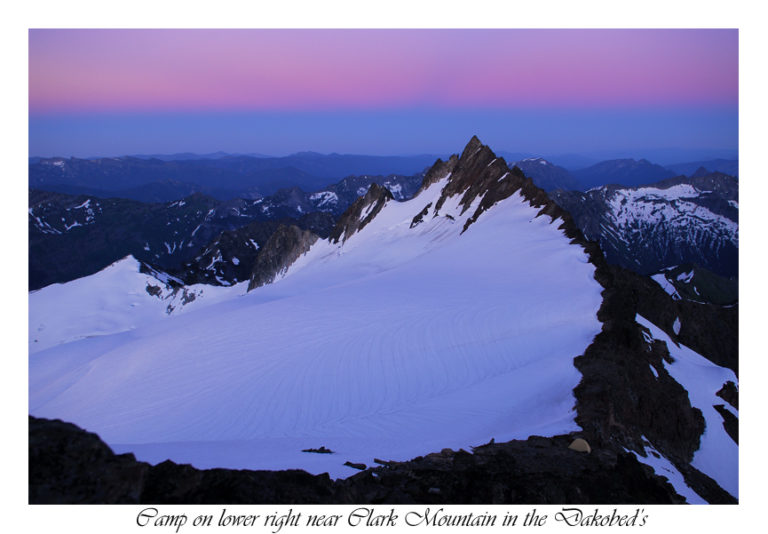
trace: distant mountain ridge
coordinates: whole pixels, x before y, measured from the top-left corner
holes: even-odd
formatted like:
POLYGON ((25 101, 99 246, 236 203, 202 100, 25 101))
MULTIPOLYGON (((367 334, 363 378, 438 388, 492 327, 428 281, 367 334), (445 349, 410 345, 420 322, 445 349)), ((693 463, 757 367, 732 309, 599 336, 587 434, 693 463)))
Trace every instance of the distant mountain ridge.
POLYGON ((604 161, 583 169, 572 171, 573 175, 580 185, 580 190, 585 191, 591 188, 611 184, 619 184, 625 186, 633 187, 655 182, 662 179, 675 176, 674 172, 659 165, 654 164, 645 159, 617 159, 604 161))
POLYGON ((678 175, 691 176, 702 168, 708 173, 718 172, 732 176, 737 177, 739 173, 739 163, 738 159, 720 159, 705 160, 682 163, 664 166, 678 175))
POLYGON ((721 173, 715 173, 704 176, 668 178, 650 185, 635 187, 611 185, 597 187, 585 193, 558 191, 551 193, 553 200, 572 214, 579 227, 588 239, 598 241, 608 261, 643 274, 651 274, 668 267, 690 263, 706 268, 722 276, 731 277, 738 275, 738 183, 736 179, 721 173))
POLYGON ((73 194, 88 194, 104 198, 117 197, 146 201, 164 201, 177 200, 197 191, 224 200, 235 198, 259 198, 271 195, 284 188, 298 187, 305 191, 316 191, 345 177, 364 175, 412 175, 421 173, 438 158, 430 155, 401 157, 302 153, 284 157, 227 156, 193 159, 194 155, 180 155, 167 159, 136 157, 102 158, 97 159, 59 158, 30 159, 29 168, 29 184, 31 188, 73 194))
POLYGON ((321 190, 309 193, 297 187, 279 190, 273 195, 257 199, 236 199, 224 201, 198 193, 170 202, 145 203, 129 199, 103 198, 93 195, 73 195, 31 189, 29 200, 29 256, 30 289, 36 289, 55 282, 64 282, 93 273, 128 255, 175 274, 188 283, 207 283, 217 285, 230 285, 249 279, 256 252, 282 224, 293 225, 326 237, 340 215, 375 182, 388 189, 395 199, 402 200, 414 195, 424 177, 418 174, 413 176, 350 176, 321 190))
POLYGON ((563 167, 554 164, 544 158, 536 157, 531 157, 520 160, 510 164, 516 166, 522 170, 526 176, 530 177, 537 186, 548 192, 558 189, 569 190, 575 190, 579 189, 579 185, 572 173, 563 167))

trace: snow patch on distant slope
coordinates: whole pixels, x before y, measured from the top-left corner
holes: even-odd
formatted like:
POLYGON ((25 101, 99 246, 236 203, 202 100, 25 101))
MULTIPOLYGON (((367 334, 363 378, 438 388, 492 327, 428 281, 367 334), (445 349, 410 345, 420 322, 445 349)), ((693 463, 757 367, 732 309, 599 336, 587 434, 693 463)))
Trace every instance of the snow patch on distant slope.
POLYGON ((338 196, 335 192, 329 191, 319 191, 321 192, 314 193, 309 196, 309 199, 314 202, 316 202, 316 206, 318 209, 331 206, 335 206, 338 202, 338 196))
POLYGON ((679 184, 665 189, 646 187, 635 189, 617 189, 611 192, 606 199, 609 209, 605 216, 618 228, 629 230, 640 221, 644 224, 655 225, 663 222, 680 227, 692 226, 706 222, 710 231, 738 246, 738 223, 686 199, 698 198, 703 192, 688 184, 679 184))

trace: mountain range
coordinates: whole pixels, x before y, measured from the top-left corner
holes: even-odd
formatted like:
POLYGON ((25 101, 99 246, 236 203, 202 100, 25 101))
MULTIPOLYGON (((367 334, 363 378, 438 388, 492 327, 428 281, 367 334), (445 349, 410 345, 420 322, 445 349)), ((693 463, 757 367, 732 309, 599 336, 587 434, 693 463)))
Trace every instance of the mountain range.
POLYGON ((316 191, 347 176, 368 175, 412 175, 421 173, 434 162, 435 156, 428 155, 403 157, 365 156, 331 154, 327 155, 305 152, 283 157, 231 156, 193 159, 189 157, 159 159, 155 158, 128 157, 88 159, 68 158, 40 158, 31 161, 29 167, 29 184, 31 188, 76 195, 83 194, 105 198, 118 197, 142 201, 159 202, 176 200, 197 192, 222 200, 238 198, 255 199, 275 194, 280 189, 298 187, 305 191, 316 191))
POLYGON ((279 190, 273 195, 255 200, 237 199, 222 201, 197 193, 173 202, 147 203, 117 198, 104 199, 89 195, 74 196, 31 189, 29 200, 29 288, 35 289, 57 282, 63 282, 94 273, 121 258, 131 255, 158 268, 170 271, 184 280, 230 285, 245 279, 244 263, 241 267, 232 262, 254 257, 255 252, 281 224, 295 224, 325 237, 331 231, 337 217, 375 181, 390 189, 396 199, 405 199, 412 195, 421 183, 422 175, 408 176, 352 176, 314 193, 307 193, 297 188, 279 190), (231 246, 238 243, 237 251, 231 246))
MULTIPOLYGON (((219 468, 219 488, 244 475, 260 488, 271 475, 289 502, 342 502, 343 491, 360 502, 428 502, 430 494, 445 502, 471 502, 479 494, 493 502, 530 502, 505 479, 524 475, 545 502, 593 502, 600 499, 645 502, 734 503, 738 498, 738 304, 721 305, 694 298, 708 283, 685 270, 655 279, 606 261, 601 245, 582 234, 579 219, 555 201, 516 165, 510 167, 474 136, 461 152, 431 165, 412 196, 397 198, 392 188, 372 182, 337 218, 325 237, 297 224, 283 224, 248 258, 249 280, 233 285, 191 284, 128 256, 93 275, 30 292, 30 413, 37 433, 39 418, 62 418, 99 435, 112 449, 165 469, 164 492, 142 475, 127 492, 109 493, 110 481, 95 497, 102 502, 183 502, 200 494, 197 484, 219 468), (589 469, 615 472, 623 483, 614 494, 595 494, 589 469), (290 469, 306 470, 305 489, 288 490, 290 469), (669 293, 670 276, 677 282, 698 279, 685 295, 669 293), (474 489, 472 480, 496 480, 492 494, 474 489), (536 474, 523 474, 512 466, 524 461, 536 474), (346 486, 321 481, 350 479, 346 486), (440 465, 451 474, 435 474, 440 465)), ((653 188, 603 188, 592 196, 613 210, 615 230, 637 212, 666 221, 704 222, 702 232, 728 231, 731 181, 709 176, 687 184, 681 177, 653 188), (721 218, 699 217, 705 210, 721 218)), ((36 482, 30 490, 44 502, 61 502, 95 479, 112 480, 75 455, 66 463, 76 476, 37 471, 31 480, 55 480, 44 493, 36 482)), ((134 473, 155 473, 131 457, 120 456, 122 465, 134 473)), ((228 234, 218 250, 245 245, 246 235, 228 234)), ((103 211, 87 200, 74 208, 95 219, 103 211)), ((208 485, 205 502, 218 502, 223 494, 208 485)), ((39 229, 60 230, 50 219, 40 219, 39 229)))
MULTIPOLYGON (((438 157, 429 155, 398 157, 344 155, 304 152, 284 157, 273 157, 258 155, 232 155, 221 153, 199 155, 187 154, 80 159, 76 158, 29 158, 29 183, 31 188, 74 195, 87 195, 103 198, 123 198, 148 202, 166 202, 181 199, 194 193, 202 193, 220 200, 239 198, 256 199, 275 194, 278 190, 296 188, 306 191, 318 191, 345 178, 367 175, 386 176, 420 176, 438 157)), ((612 184, 631 186, 643 185, 674 176, 691 176, 697 173, 721 172, 734 176, 738 176, 738 160, 706 160, 675 164, 663 167, 642 159, 614 159, 568 169, 553 163, 548 159, 515 153, 503 153, 511 165, 517 165, 540 187, 548 191, 557 189, 585 191, 593 187, 612 184)))
POLYGON ((643 274, 651 274, 664 268, 686 263, 692 263, 725 277, 736 277, 738 273, 738 180, 721 172, 687 177, 672 178, 641 187, 628 187, 612 185, 596 187, 585 193, 573 191, 556 191, 551 193, 553 200, 570 213, 586 237, 598 241, 608 261, 643 274))

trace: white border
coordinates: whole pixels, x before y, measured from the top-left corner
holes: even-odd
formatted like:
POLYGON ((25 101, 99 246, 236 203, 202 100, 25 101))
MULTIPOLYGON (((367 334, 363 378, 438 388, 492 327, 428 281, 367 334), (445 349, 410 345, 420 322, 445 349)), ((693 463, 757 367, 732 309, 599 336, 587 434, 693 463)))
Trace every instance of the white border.
MULTIPOLYGON (((682 527, 705 532, 731 529, 749 531, 763 523, 758 515, 763 504, 765 468, 764 453, 757 448, 763 425, 765 353, 758 337, 766 313, 756 305, 765 302, 763 247, 766 241, 761 205, 766 195, 765 128, 766 71, 764 61, 766 20, 757 2, 685 1, 660 0, 623 2, 603 0, 517 2, 486 0, 468 2, 399 0, 369 2, 346 0, 264 2, 260 1, 140 0, 128 2, 34 0, 5 6, 0 37, 3 57, 2 140, 2 174, 4 187, 12 192, 2 212, 4 303, 3 337, 5 341, 2 393, 4 445, 0 457, 6 467, 2 478, 3 530, 25 532, 75 530, 82 532, 141 532, 134 522, 140 506, 56 507, 27 505, 26 448, 27 365, 26 361, 27 145, 27 28, 107 27, 114 28, 314 27, 413 28, 431 27, 628 28, 668 28, 689 27, 740 28, 740 174, 744 179, 741 196, 741 380, 741 502, 740 506, 669 507, 644 507, 652 518, 644 530, 663 532, 682 527)), ((190 514, 220 507, 176 507, 190 514)), ((264 513, 287 508, 267 506, 264 513)), ((236 507, 245 514, 255 507, 236 507)), ((536 506, 539 510, 560 508, 536 506)), ((517 507, 524 512, 531 507, 517 507)))

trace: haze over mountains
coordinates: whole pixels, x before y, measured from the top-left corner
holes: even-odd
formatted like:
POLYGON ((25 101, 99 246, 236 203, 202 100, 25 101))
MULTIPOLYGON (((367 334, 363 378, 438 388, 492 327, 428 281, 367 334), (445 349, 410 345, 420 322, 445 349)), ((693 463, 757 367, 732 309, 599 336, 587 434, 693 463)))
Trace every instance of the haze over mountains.
POLYGON ((223 200, 238 198, 255 199, 274 194, 281 188, 298 187, 307 192, 316 191, 349 175, 385 175, 389 174, 412 175, 422 172, 437 159, 433 156, 391 157, 343 155, 336 154, 324 155, 306 152, 280 158, 245 156, 228 156, 191 159, 192 157, 156 159, 129 157, 89 159, 68 158, 49 158, 30 163, 30 187, 71 194, 88 194, 103 197, 117 197, 156 202, 176 200, 197 192, 223 200))
MULTIPOLYGON (((349 176, 372 175, 416 175, 424 172, 439 157, 434 155, 406 156, 377 156, 325 154, 302 152, 290 156, 278 157, 217 153, 198 155, 188 153, 168 155, 81 159, 77 158, 30 158, 29 187, 70 194, 87 194, 103 198, 118 197, 150 202, 160 202, 178 200, 193 193, 202 193, 224 201, 234 198, 258 198, 276 193, 279 189, 297 187, 307 192, 313 192, 349 176)), ((679 175, 689 176, 701 170, 738 176, 738 161, 721 159, 685 162, 663 167, 644 159, 614 159, 576 167, 558 165, 555 160, 530 155, 506 153, 506 160, 521 167, 545 190, 563 189, 584 191, 593 187, 610 184, 637 186, 679 175)))

